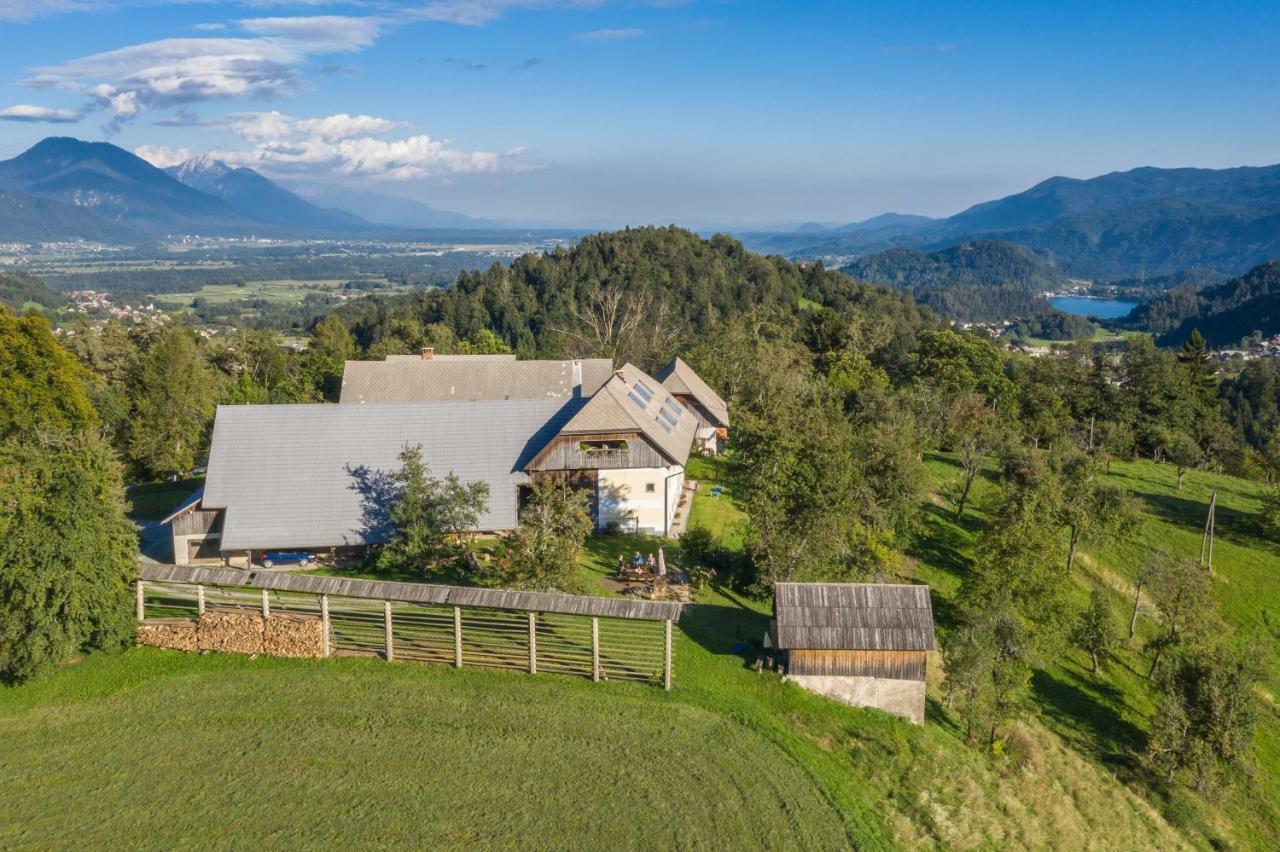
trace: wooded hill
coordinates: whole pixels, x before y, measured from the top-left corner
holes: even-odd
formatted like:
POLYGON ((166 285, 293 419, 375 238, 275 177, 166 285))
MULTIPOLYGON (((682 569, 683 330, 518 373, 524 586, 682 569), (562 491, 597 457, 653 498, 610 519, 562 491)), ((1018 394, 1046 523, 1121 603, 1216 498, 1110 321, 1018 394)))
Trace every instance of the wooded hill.
POLYGON ((966 321, 1003 320, 1019 317, 1034 323, 1052 339, 1067 339, 1092 336, 1093 328, 1086 319, 1063 314, 1050 306, 1042 294, 1069 286, 1069 281, 1056 266, 1051 258, 1010 242, 995 240, 978 240, 931 252, 905 248, 893 249, 862 258, 844 267, 844 271, 855 278, 904 290, 917 301, 943 316, 966 321))
POLYGON ((1256 331, 1267 337, 1280 333, 1280 262, 1271 261, 1260 265, 1241 276, 1202 290, 1195 290, 1188 286, 1179 287, 1137 307, 1125 321, 1124 327, 1160 334, 1161 345, 1177 346, 1187 339, 1193 329, 1198 329, 1210 346, 1233 346, 1256 331))
POLYGON ((66 301, 61 295, 50 288, 40 279, 29 275, 13 272, 0 272, 0 302, 20 312, 26 305, 33 304, 48 308, 55 308, 60 306, 66 301))

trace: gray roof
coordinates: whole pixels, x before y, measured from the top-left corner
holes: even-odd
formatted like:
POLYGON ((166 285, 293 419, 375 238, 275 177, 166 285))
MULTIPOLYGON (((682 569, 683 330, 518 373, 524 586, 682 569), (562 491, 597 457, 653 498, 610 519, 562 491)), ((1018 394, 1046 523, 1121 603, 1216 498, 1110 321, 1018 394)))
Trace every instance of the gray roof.
POLYGON ((386 494, 388 474, 399 469, 398 455, 405 446, 422 445, 424 459, 438 478, 455 472, 464 482, 482 481, 490 485, 489 510, 480 518, 479 530, 502 530, 516 527, 516 488, 526 477, 522 470, 582 405, 581 400, 545 399, 400 404, 219 406, 215 422, 202 506, 226 510, 221 545, 223 550, 281 547, 327 547, 378 542, 386 537, 386 522, 376 505, 386 494))
POLYGON ((774 591, 774 606, 779 648, 787 649, 894 650, 910 651, 929 650, 936 646, 928 585, 804 583, 776 583, 774 591))
POLYGON ((687 462, 697 428, 697 415, 674 400, 662 384, 629 363, 618 370, 564 427, 563 432, 573 434, 592 434, 640 431, 673 463, 683 465, 687 462))
POLYGON ((612 375, 612 362, 608 359, 518 361, 504 357, 436 357, 429 359, 414 357, 382 361, 346 361, 340 397, 341 403, 387 403, 461 400, 546 399, 593 395, 612 375), (575 383, 580 381, 580 393, 575 383))
POLYGON ((727 404, 689 365, 677 356, 673 361, 660 370, 655 375, 671 393, 690 396, 696 400, 718 421, 712 425, 726 427, 730 426, 727 404))
POLYGON ((420 354, 393 354, 385 356, 385 362, 417 362, 422 360, 445 361, 453 361, 510 362, 515 361, 517 356, 513 353, 497 354, 448 354, 434 353, 425 359, 420 354))
POLYGON ((678 620, 683 610, 681 603, 630 599, 581 596, 552 593, 369 580, 278 572, 207 569, 178 566, 140 565, 140 578, 149 581, 233 586, 248 585, 255 588, 373 599, 509 610, 551 612, 578 615, 650 620, 678 620))

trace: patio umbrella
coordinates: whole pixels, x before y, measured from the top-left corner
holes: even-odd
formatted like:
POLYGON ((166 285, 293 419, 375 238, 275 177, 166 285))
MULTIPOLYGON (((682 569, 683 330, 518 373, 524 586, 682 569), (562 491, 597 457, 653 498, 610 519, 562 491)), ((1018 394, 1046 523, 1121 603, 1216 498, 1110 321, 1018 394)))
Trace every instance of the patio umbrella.
POLYGON ((659 576, 665 576, 666 572, 665 559, 663 549, 661 546, 658 551, 658 566, 657 571, 659 576))

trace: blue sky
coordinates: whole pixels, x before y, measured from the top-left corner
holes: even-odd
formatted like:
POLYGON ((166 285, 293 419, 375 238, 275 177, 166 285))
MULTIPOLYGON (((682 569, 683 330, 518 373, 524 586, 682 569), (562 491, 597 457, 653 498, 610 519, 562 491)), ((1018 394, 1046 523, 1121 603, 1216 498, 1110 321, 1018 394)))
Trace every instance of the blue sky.
POLYGON ((48 134, 110 140, 162 164, 208 152, 286 181, 342 183, 400 195, 476 215, 558 224, 669 222, 709 225, 855 220, 889 210, 944 215, 1058 174, 1082 177, 1141 165, 1218 167, 1279 162, 1280 3, 845 3, 600 0, 372 0, 335 4, 256 0, 238 4, 136 0, 0 0, 0 156, 11 156, 48 134))

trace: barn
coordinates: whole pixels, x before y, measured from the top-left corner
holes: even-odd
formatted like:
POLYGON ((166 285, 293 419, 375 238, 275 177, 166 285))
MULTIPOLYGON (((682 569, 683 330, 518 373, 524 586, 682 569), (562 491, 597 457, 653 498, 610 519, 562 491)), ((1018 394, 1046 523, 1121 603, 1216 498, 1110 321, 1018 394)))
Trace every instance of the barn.
POLYGON ((808 583, 777 583, 774 592, 774 618, 769 639, 776 648, 785 653, 785 678, 807 689, 853 706, 878 708, 921 724, 924 720, 927 652, 935 648, 935 634, 928 586, 920 585, 808 583))

